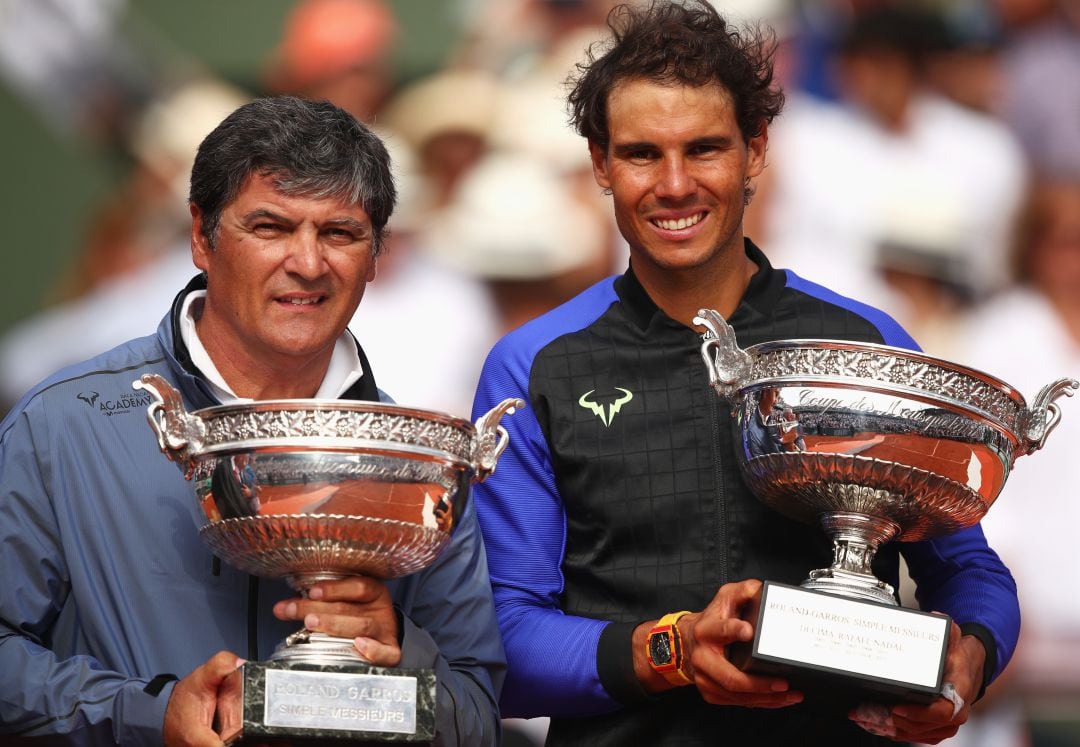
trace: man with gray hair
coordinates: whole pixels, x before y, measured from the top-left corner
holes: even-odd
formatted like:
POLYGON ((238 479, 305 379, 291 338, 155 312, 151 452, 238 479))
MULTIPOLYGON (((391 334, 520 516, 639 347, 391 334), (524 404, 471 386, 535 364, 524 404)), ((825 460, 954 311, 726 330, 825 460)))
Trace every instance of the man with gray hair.
POLYGON ((396 196, 387 150, 376 136, 339 107, 290 97, 273 97, 241 106, 204 139, 194 163, 190 196, 192 258, 200 273, 179 293, 156 331, 50 377, 27 393, 0 426, 0 564, 7 580, 0 588, 0 735, 43 739, 50 744, 114 744, 219 745, 212 723, 221 682, 247 658, 260 659, 300 621, 311 631, 352 639, 362 657, 377 666, 434 669, 437 681, 436 744, 495 744, 499 732, 497 700, 505 664, 494 616, 482 544, 471 505, 466 507, 447 550, 426 570, 387 583, 366 576, 317 583, 302 600, 282 585, 260 582, 215 560, 199 539, 191 487, 161 453, 144 420, 148 397, 130 386, 141 374, 157 373, 180 391, 190 409, 254 400, 317 397, 385 401, 363 351, 346 327, 370 282, 396 196))

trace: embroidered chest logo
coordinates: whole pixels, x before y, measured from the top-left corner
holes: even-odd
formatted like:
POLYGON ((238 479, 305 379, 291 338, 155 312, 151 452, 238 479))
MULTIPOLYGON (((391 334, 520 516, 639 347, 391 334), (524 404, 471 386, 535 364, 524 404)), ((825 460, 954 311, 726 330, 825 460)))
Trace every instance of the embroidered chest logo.
POLYGON ((590 390, 581 396, 578 402, 580 406, 592 412, 601 419, 605 426, 609 426, 625 404, 632 400, 633 396, 632 392, 622 387, 614 388, 620 394, 614 401, 606 404, 594 401, 591 397, 596 390, 590 390))
POLYGON ((77 399, 81 400, 91 407, 93 407, 100 395, 95 390, 88 393, 80 393, 76 395, 77 399))
POLYGON ((110 399, 107 394, 103 399, 98 391, 85 391, 75 394, 76 398, 98 413, 109 417, 139 411, 145 412, 145 408, 149 407, 153 399, 149 393, 141 392, 123 393, 114 399, 110 399))

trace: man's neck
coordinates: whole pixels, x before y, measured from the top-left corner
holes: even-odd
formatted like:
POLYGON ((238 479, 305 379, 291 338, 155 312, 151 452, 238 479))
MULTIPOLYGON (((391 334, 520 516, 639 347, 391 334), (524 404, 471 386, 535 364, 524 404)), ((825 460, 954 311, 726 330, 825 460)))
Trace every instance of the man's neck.
POLYGON ((726 319, 732 315, 740 303, 753 276, 758 269, 756 264, 741 251, 730 262, 718 265, 675 272, 647 263, 634 263, 634 272, 642 286, 661 310, 671 318, 689 327, 694 327, 693 320, 700 309, 713 309, 726 319))
POLYGON ((268 361, 264 358, 250 355, 241 347, 220 344, 226 337, 216 333, 203 317, 196 321, 196 333, 210 359, 228 387, 237 397, 254 400, 308 398, 315 397, 326 375, 333 352, 331 348, 308 358, 300 359, 294 356, 279 356, 274 360, 268 361))
POLYGON ((227 363, 224 365, 210 353, 212 358, 231 390, 240 398, 257 400, 311 398, 316 397, 328 369, 328 360, 288 366, 275 366, 271 368, 260 368, 256 366, 232 366, 227 363))

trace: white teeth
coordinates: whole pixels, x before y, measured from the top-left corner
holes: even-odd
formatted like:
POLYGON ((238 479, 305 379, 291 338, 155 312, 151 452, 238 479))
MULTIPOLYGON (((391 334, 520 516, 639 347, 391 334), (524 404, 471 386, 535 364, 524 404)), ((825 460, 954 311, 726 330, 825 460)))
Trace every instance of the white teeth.
POLYGON ((294 299, 286 299, 287 303, 294 305, 308 305, 318 303, 320 299, 316 297, 310 297, 312 298, 294 299))
POLYGON ((665 230, 680 230, 695 225, 703 219, 705 213, 699 213, 692 216, 675 220, 668 220, 658 219, 654 221, 657 226, 665 230))

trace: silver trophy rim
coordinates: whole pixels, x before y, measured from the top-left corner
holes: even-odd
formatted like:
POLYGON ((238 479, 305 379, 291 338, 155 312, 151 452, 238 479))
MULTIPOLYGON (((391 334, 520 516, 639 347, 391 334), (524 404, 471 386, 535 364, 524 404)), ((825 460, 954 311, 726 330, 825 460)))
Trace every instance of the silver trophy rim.
POLYGON ((440 423, 470 431, 476 430, 474 424, 468 420, 441 411, 393 403, 358 400, 326 399, 279 399, 232 403, 208 407, 190 411, 189 415, 209 419, 224 415, 270 411, 335 411, 374 412, 392 415, 402 415, 440 423))
MULTIPOLYGON (((756 357, 787 349, 819 349, 854 351, 866 351, 932 365, 938 368, 972 377, 999 390, 1021 407, 1027 407, 1027 402, 1021 392, 1001 379, 980 369, 961 364, 920 351, 878 343, 809 338, 795 338, 780 340, 768 341, 749 346, 743 349, 747 354, 756 357)), ((820 376, 813 381, 831 381, 874 382, 874 379, 836 376, 820 376)), ((747 381, 743 388, 769 382, 780 381, 787 377, 762 377, 747 381)), ((926 392, 927 390, 911 388, 916 391, 926 392)), ((893 389, 881 389, 886 393, 893 389)))
POLYGON ((772 386, 809 386, 820 385, 892 396, 900 395, 927 404, 943 406, 990 425, 1017 446, 1024 441, 1023 413, 1028 411, 1027 401, 1021 392, 999 378, 981 370, 918 351, 877 343, 805 338, 762 342, 743 349, 752 362, 746 377, 736 387, 737 392, 746 393, 772 386), (825 351, 882 356, 931 367, 942 373, 963 377, 993 391, 1002 410, 998 412, 982 406, 976 398, 963 399, 926 386, 845 373, 820 373, 805 371, 780 374, 761 375, 761 369, 775 356, 788 352, 802 352, 825 351))
POLYGON ((418 444, 404 443, 400 448, 394 448, 391 442, 350 437, 284 437, 280 438, 248 439, 224 442, 218 445, 204 446, 195 459, 200 462, 210 457, 216 457, 247 454, 256 451, 267 453, 276 449, 293 453, 316 453, 357 454, 394 457, 405 456, 435 463, 450 464, 456 467, 471 468, 469 461, 447 450, 436 449, 418 444))

